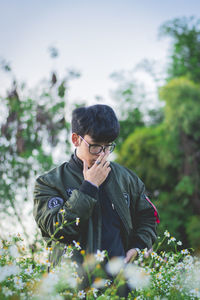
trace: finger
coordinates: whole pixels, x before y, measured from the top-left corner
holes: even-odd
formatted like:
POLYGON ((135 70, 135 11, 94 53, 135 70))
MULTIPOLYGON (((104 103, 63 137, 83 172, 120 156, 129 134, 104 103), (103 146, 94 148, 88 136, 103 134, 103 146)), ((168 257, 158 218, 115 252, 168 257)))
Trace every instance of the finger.
POLYGON ((103 156, 101 160, 102 163, 104 164, 104 163, 107 159, 110 153, 103 153, 103 155, 101 156, 103 156))
POLYGON ((130 255, 128 254, 127 254, 125 259, 124 260, 125 263, 128 263, 130 259, 130 255))
POLYGON ((101 164, 104 154, 105 153, 101 153, 95 163, 95 165, 99 166, 101 164))
POLYGON ((86 161, 84 159, 83 162, 83 172, 85 173, 88 169, 88 165, 86 161))
POLYGON ((101 160, 99 159, 97 160, 96 160, 95 164, 96 166, 100 166, 101 164, 101 160))
POLYGON ((104 168, 108 168, 110 164, 110 161, 106 161, 103 165, 104 168))
POLYGON ((108 175, 111 170, 111 168, 109 166, 106 170, 106 177, 108 175))

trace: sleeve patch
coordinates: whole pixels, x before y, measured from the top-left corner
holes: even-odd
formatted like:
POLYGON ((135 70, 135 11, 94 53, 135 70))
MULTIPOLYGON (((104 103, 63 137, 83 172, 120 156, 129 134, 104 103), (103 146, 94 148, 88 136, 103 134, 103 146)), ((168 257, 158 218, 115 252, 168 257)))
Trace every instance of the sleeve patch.
POLYGON ((51 209, 56 208, 54 207, 62 206, 64 201, 62 198, 58 197, 55 197, 51 198, 48 202, 48 208, 51 209))

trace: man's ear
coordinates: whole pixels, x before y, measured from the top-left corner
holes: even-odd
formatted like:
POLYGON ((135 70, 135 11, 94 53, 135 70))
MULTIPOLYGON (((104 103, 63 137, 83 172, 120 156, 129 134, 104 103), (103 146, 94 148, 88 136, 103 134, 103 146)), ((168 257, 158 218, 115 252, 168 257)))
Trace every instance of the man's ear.
POLYGON ((79 137, 76 133, 72 133, 72 142, 76 148, 77 147, 80 145, 80 141, 79 137))

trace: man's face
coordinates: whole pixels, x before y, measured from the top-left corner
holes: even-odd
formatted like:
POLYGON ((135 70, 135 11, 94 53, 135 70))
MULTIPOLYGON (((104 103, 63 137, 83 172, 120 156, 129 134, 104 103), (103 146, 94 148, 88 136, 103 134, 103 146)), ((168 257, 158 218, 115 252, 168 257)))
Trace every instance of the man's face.
MULTIPOLYGON (((78 158, 79 158, 83 161, 84 159, 87 163, 89 168, 90 167, 91 167, 102 154, 104 154, 103 150, 102 152, 98 154, 94 154, 90 153, 88 144, 93 145, 93 144, 97 144, 103 146, 105 146, 109 144, 107 143, 101 143, 93 140, 90 135, 85 135, 85 136, 81 138, 80 136, 76 135, 77 141, 79 143, 75 144, 73 140, 73 135, 75 135, 76 134, 72 134, 72 140, 74 144, 77 148, 77 153, 76 151, 78 158)), ((106 153, 108 151, 107 149, 106 153)), ((75 139, 75 136, 74 137, 75 139)))

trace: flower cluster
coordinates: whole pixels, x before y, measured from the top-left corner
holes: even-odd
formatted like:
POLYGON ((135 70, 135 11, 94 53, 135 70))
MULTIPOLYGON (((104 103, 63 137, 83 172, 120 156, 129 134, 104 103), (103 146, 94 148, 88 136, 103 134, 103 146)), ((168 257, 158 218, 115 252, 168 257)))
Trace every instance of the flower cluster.
MULTIPOLYGON (((109 260, 106 251, 102 251, 98 249, 94 255, 88 254, 81 246, 79 242, 75 241, 70 245, 64 245, 62 258, 55 268, 52 266, 48 259, 49 255, 52 256, 54 250, 50 247, 39 249, 33 254, 33 249, 25 247, 21 236, 10 237, 6 240, 0 240, 0 299, 45 300, 86 299, 91 300, 95 299, 102 300, 122 299, 120 294, 118 294, 119 287, 127 285, 130 291, 127 299, 189 299, 193 300, 200 299, 200 260, 196 257, 191 255, 190 251, 186 249, 177 250, 177 246, 182 246, 181 242, 172 237, 168 231, 165 231, 163 240, 158 243, 164 250, 164 244, 174 249, 169 251, 159 250, 159 247, 149 250, 145 249, 140 252, 137 258, 133 263, 125 264, 124 259, 119 257, 109 260), (73 254, 79 252, 85 262, 81 264, 73 260, 73 254)), ((75 223, 79 223, 78 219, 75 223)))

